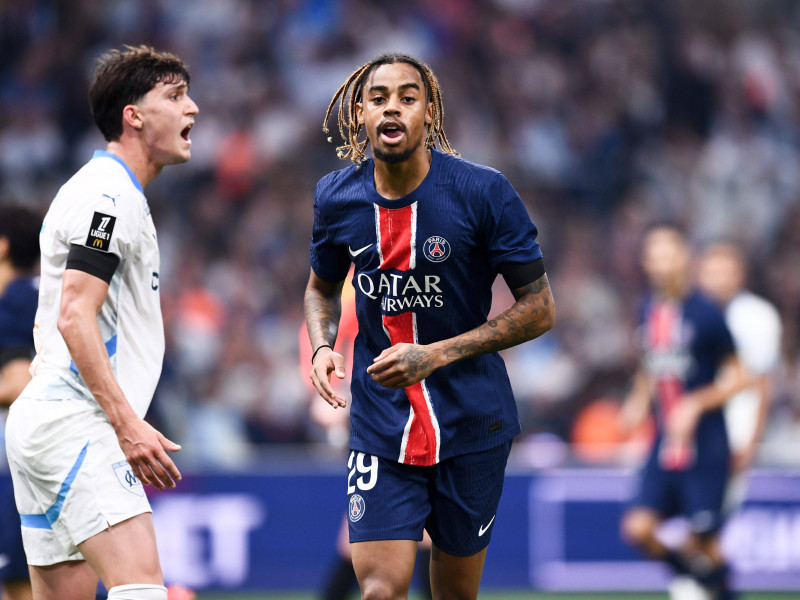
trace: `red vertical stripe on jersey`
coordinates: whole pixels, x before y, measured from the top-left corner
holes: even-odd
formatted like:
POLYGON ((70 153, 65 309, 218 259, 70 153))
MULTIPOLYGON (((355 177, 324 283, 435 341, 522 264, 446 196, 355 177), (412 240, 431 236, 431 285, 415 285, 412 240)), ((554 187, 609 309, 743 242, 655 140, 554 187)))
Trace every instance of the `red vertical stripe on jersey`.
MULTIPOLYGON (((437 436, 425 396, 422 381, 405 388, 406 393, 411 405, 413 413, 404 454, 402 458, 402 463, 426 466, 436 464, 437 452, 437 436)), ((384 327, 389 333, 391 346, 400 343, 415 343, 413 319, 413 312, 407 312, 397 315, 384 315, 384 327)))
MULTIPOLYGON (((411 405, 410 420, 404 431, 404 446, 401 458, 402 463, 427 466, 436 464, 438 455, 436 428, 433 415, 427 401, 423 382, 419 382, 404 389, 411 405)), ((396 269, 402 271, 410 271, 414 263, 412 255, 415 223, 413 205, 396 209, 377 207, 377 227, 379 231, 381 264, 380 269, 396 269)), ((410 311, 397 315, 383 315, 383 323, 391 345, 402 343, 417 343, 414 328, 414 314, 410 311)))
POLYGON ((410 269, 412 229, 412 206, 395 209, 379 208, 380 248, 383 261, 380 266, 381 269, 396 269, 405 271, 410 269))
MULTIPOLYGON (((651 344, 654 348, 667 354, 680 346, 680 316, 675 306, 670 304, 662 303, 651 312, 650 325, 651 344)), ((666 426, 671 414, 680 403, 684 395, 684 389, 683 382, 673 374, 668 372, 658 377, 656 381, 656 390, 661 416, 661 422, 666 426)), ((661 458, 664 468, 672 470, 678 470, 688 467, 691 459, 691 449, 683 445, 679 446, 663 446, 661 458)))

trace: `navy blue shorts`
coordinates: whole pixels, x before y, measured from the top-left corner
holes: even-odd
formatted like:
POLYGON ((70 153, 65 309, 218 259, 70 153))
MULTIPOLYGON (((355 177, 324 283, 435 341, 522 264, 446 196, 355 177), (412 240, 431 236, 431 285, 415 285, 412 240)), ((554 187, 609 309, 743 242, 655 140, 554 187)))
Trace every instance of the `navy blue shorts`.
POLYGON ((715 534, 724 523, 723 504, 729 476, 729 466, 727 462, 715 461, 708 463, 698 463, 685 470, 666 470, 658 463, 658 451, 654 449, 641 471, 640 488, 633 503, 635 507, 649 508, 665 519, 683 515, 688 518, 692 532, 701 535, 715 534))
POLYGON ((0 581, 29 580, 29 571, 22 541, 20 519, 15 503, 11 480, 8 475, 4 475, 0 484, 0 581))
POLYGON ((482 550, 489 544, 492 529, 503 486, 505 469, 511 446, 510 441, 483 452, 462 455, 445 460, 433 466, 408 465, 352 450, 348 462, 348 509, 350 542, 400 539, 422 540, 423 528, 427 530, 434 544, 444 552, 457 556, 470 556, 482 550))

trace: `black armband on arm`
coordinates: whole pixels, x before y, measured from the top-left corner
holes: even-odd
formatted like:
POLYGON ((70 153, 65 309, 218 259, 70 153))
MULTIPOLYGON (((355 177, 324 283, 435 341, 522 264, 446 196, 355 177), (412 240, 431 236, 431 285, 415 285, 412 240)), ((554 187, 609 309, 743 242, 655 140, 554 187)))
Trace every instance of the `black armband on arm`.
POLYGON ((114 254, 91 249, 82 245, 72 244, 67 259, 66 268, 82 271, 110 283, 113 276, 120 261, 119 257, 114 254))
POLYGON ((541 258, 528 263, 505 263, 499 266, 499 272, 504 278, 509 288, 513 290, 523 287, 537 280, 546 273, 543 263, 541 258))

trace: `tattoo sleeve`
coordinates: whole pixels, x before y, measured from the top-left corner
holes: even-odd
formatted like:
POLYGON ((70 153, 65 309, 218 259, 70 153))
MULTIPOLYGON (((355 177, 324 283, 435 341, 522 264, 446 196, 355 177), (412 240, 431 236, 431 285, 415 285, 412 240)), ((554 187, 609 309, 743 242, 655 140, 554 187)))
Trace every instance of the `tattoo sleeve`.
POLYGON ((554 318, 554 303, 546 273, 531 284, 511 291, 517 300, 514 304, 494 318, 473 330, 441 342, 443 354, 448 363, 505 349, 525 342, 540 336, 552 327, 554 318))
POLYGON ((342 283, 336 284, 329 284, 318 279, 312 274, 305 292, 304 301, 304 309, 308 333, 312 348, 317 348, 321 345, 327 344, 333 347, 336 341, 341 313, 341 297, 342 283))

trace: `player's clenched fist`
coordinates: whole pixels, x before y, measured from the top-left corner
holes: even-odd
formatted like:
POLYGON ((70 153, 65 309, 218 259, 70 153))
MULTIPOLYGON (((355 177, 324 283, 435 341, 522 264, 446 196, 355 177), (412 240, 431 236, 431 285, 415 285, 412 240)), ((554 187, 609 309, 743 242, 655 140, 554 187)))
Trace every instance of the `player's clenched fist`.
POLYGON ((312 369, 309 375, 311 381, 322 398, 334 408, 345 407, 347 403, 345 398, 336 394, 331 384, 331 374, 334 373, 340 380, 345 378, 344 357, 340 354, 335 352, 330 348, 326 346, 318 349, 313 358, 312 369))

